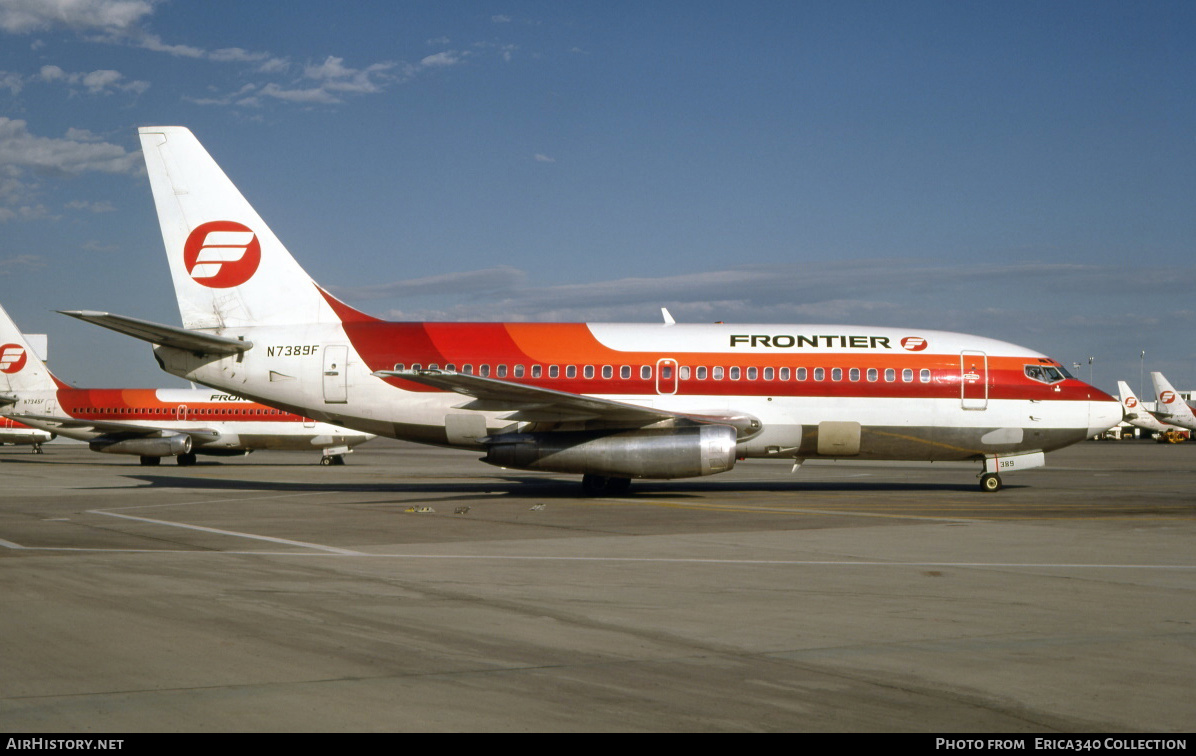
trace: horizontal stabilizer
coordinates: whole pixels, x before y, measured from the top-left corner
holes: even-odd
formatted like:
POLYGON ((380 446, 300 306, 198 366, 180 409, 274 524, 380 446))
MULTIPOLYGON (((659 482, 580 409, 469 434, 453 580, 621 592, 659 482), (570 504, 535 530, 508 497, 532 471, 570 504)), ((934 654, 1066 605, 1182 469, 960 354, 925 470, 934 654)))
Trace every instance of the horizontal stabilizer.
POLYGON ((119 421, 97 420, 27 413, 5 415, 30 426, 49 430, 65 428, 81 430, 88 429, 103 433, 133 437, 152 437, 176 434, 191 436, 196 443, 209 443, 220 438, 220 431, 208 428, 181 429, 151 426, 119 421))
POLYGON ((59 311, 60 313, 116 331, 153 344, 181 349, 199 354, 228 355, 244 352, 253 347, 252 342, 165 325, 130 317, 95 311, 59 311))

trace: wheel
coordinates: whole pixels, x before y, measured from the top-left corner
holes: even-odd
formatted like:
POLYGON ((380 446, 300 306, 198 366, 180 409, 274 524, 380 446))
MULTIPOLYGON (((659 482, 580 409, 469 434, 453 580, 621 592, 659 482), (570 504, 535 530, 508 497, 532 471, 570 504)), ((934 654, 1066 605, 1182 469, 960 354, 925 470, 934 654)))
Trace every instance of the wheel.
POLYGON ((999 491, 1002 487, 1002 482, 998 474, 992 473, 987 473, 981 476, 980 483, 981 490, 985 492, 994 492, 999 491))
POLYGON ((159 465, 161 461, 161 457, 149 456, 140 456, 139 460, 141 466, 155 466, 159 465))
POLYGON ((197 459, 195 454, 190 452, 178 455, 177 462, 179 466, 191 466, 195 465, 197 459))
POLYGON ((328 466, 333 464, 332 457, 330 456, 323 456, 320 461, 320 464, 324 466, 328 466))
POLYGON ((613 495, 624 494, 630 489, 631 479, 622 477, 612 477, 607 479, 606 492, 613 495))
POLYGON ((584 495, 600 495, 605 491, 607 480, 604 476, 585 474, 582 479, 582 490, 584 495))
POLYGON ((630 487, 631 479, 622 477, 611 477, 588 474, 583 476, 582 483, 583 493, 588 496, 609 495, 615 495, 626 493, 630 487))

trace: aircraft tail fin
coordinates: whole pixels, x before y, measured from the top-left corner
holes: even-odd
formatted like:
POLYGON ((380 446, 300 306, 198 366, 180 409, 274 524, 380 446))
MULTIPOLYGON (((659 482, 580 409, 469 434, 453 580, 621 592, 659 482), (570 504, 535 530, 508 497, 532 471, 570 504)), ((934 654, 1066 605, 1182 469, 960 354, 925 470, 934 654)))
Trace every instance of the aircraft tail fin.
POLYGON ((0 393, 13 395, 29 391, 50 391, 67 386, 56 379, 5 310, 0 306, 0 393))
POLYGON ((196 138, 185 127, 141 127, 139 134, 184 328, 201 329, 339 321, 325 296, 196 138))
POLYGON ((1157 399, 1157 411, 1183 420, 1191 421, 1196 420, 1196 414, 1175 389, 1162 373, 1152 371, 1151 376, 1157 399))

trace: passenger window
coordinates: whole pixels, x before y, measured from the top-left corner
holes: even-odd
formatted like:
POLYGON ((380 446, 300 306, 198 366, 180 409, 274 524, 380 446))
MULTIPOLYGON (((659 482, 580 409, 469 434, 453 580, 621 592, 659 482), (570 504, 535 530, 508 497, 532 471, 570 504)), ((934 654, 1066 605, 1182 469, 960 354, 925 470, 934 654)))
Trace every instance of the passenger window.
POLYGON ((507 376, 507 365, 503 364, 497 366, 496 371, 496 377, 503 378, 507 376))
POLYGON ((775 369, 771 367, 766 367, 763 372, 763 380, 770 381, 774 380, 775 374, 775 369))
POLYGON ((678 370, 678 375, 679 379, 684 380, 689 380, 691 373, 691 368, 688 366, 681 366, 678 370))
POLYGON ((907 368, 902 370, 902 381, 908 383, 913 381, 913 370, 911 369, 907 368))
POLYGON ((867 371, 867 380, 870 382, 875 382, 878 380, 879 376, 878 370, 874 368, 869 368, 867 371))
POLYGON ((820 367, 814 369, 813 374, 813 379, 816 381, 823 381, 825 377, 825 369, 820 367))
POLYGON ((843 372, 841 368, 833 368, 831 376, 833 381, 841 381, 843 376, 843 372))
POLYGON ((531 371, 531 377, 535 379, 536 378, 542 378, 542 365, 537 364, 532 366, 531 371))
POLYGON ((740 380, 740 368, 737 366, 730 368, 730 380, 740 380))
POLYGON ((652 370, 651 366, 646 365, 641 367, 641 372, 640 370, 642 380, 650 380, 652 377, 652 370))
POLYGON ((885 382, 894 382, 896 379, 896 373, 895 369, 890 368, 885 370, 885 382))
POLYGON ((592 379, 595 375, 594 366, 590 365, 585 365, 583 371, 584 378, 588 379, 592 379))
POLYGON ((790 378, 790 368, 786 367, 782 367, 779 372, 779 380, 784 381, 788 381, 790 378))
POLYGON ((758 380, 758 368, 754 367, 748 367, 747 370, 747 380, 758 380))
POLYGON ((480 375, 483 377, 488 377, 490 374, 490 367, 487 363, 480 366, 480 375))
POLYGON ((631 379, 631 367, 626 365, 620 367, 620 375, 621 379, 631 379))
POLYGON ((559 377, 559 365, 549 365, 549 377, 554 379, 559 377))
POLYGON ((716 366, 712 368, 712 376, 714 380, 722 380, 724 376, 724 368, 720 366, 716 366))
POLYGON ((696 367, 696 378, 699 380, 706 380, 708 374, 707 367, 703 366, 696 367))
POLYGON ((931 371, 928 369, 922 369, 920 372, 920 381, 923 383, 929 383, 931 380, 931 371))
POLYGON ((849 371, 849 378, 852 382, 856 382, 860 380, 861 373, 859 368, 851 368, 849 371))
POLYGON ((522 378, 525 374, 525 366, 520 364, 521 365, 515 365, 513 371, 513 376, 517 378, 522 378))
POLYGON ((613 376, 613 370, 612 366, 604 365, 601 373, 603 379, 611 379, 613 376))

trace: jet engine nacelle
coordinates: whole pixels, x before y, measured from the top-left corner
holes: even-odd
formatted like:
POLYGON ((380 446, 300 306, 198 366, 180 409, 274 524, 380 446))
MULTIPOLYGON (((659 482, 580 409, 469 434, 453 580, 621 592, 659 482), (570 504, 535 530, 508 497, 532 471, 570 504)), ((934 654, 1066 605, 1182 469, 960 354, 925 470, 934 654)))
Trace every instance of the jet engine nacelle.
POLYGON ((722 425, 701 425, 696 427, 623 431, 590 431, 507 434, 491 437, 486 455, 482 461, 501 467, 606 476, 667 479, 712 475, 732 469, 736 460, 736 429, 722 425))
POLYGON ((172 434, 167 436, 157 437, 141 437, 131 438, 126 436, 108 435, 99 436, 89 441, 89 447, 92 451, 105 453, 137 455, 147 457, 157 457, 176 456, 189 452, 192 446, 191 437, 185 434, 172 434))

